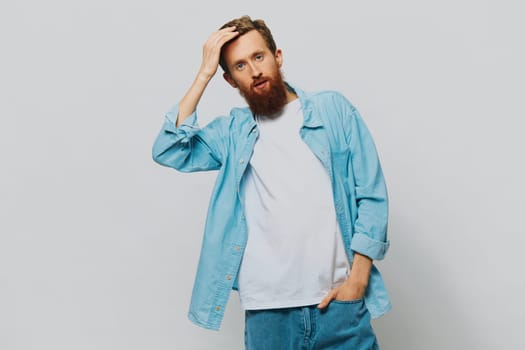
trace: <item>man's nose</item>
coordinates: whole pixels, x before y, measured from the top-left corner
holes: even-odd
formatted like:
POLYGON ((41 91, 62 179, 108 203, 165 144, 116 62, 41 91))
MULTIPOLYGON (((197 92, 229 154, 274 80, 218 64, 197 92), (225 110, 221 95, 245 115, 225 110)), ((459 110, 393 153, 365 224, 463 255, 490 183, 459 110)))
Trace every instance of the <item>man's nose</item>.
POLYGON ((261 77, 262 75, 262 73, 257 65, 251 64, 250 63, 251 74, 253 79, 256 79, 261 77))

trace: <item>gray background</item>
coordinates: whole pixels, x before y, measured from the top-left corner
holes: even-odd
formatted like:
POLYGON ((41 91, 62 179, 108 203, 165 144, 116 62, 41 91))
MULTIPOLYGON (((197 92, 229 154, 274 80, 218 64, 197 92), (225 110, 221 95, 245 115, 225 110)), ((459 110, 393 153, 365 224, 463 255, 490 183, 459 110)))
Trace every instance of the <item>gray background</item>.
MULTIPOLYGON (((200 64, 201 48, 209 33, 229 19, 245 14, 266 20, 284 54, 284 73, 288 80, 306 90, 333 89, 341 91, 358 107, 376 140, 389 188, 391 207, 389 232, 392 243, 388 258, 379 264, 395 305, 391 313, 374 323, 383 349, 516 349, 525 347, 521 329, 525 323, 523 296, 525 292, 521 254, 525 243, 523 221, 524 176, 523 155, 524 39, 523 9, 521 1, 318 1, 311 5, 288 1, 219 1, 215 2, 137 1, 2 1, 0 8, 0 159, 0 350, 53 349, 242 349, 243 319, 236 294, 232 294, 221 332, 206 331, 192 325, 186 318, 208 201, 215 173, 181 174, 153 163, 150 150, 166 111, 183 96, 200 64)), ((218 75, 206 92, 200 107, 201 125, 244 101, 218 75)))

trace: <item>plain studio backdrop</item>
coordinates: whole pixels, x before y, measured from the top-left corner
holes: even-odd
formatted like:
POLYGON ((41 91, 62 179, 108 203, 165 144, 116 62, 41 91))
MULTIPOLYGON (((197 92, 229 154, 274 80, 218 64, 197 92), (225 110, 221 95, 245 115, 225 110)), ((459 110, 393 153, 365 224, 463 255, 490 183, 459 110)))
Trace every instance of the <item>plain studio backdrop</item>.
MULTIPOLYGON (((391 249, 380 267, 392 298, 393 311, 373 322, 383 350, 482 349, 525 349, 523 337, 525 282, 521 254, 525 243, 524 216, 525 175, 524 156, 524 7, 521 1, 319 1, 314 3, 277 1, 239 2, 231 1, 29 1, 4 0, 0 6, 0 157, 0 350, 28 350, 243 349, 243 319, 237 295, 233 292, 220 333, 204 330, 192 325, 186 318, 210 193, 216 173, 183 174, 157 165, 151 160, 151 146, 170 107, 181 99, 200 66, 202 45, 211 32, 230 19, 244 15, 265 19, 284 54, 285 79, 308 91, 324 89, 340 90, 358 108, 376 140, 391 199, 389 234, 391 249)), ((245 102, 217 75, 206 91, 199 108, 201 125, 245 102)))

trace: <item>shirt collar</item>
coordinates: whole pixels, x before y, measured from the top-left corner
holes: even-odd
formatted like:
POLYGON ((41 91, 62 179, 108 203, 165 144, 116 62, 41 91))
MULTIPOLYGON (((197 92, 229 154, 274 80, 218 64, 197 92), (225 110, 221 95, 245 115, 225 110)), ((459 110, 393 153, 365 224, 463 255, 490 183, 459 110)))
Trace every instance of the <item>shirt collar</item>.
MULTIPOLYGON (((313 108, 310 96, 302 90, 291 84, 285 81, 285 86, 298 96, 303 112, 304 120, 303 124, 305 127, 312 128, 322 127, 323 125, 322 121, 316 113, 313 113, 313 108)), ((256 128, 256 124, 252 113, 248 106, 243 108, 235 108, 231 111, 234 113, 239 113, 243 114, 247 117, 249 116, 250 129, 256 128)))
POLYGON ((304 121, 303 125, 310 128, 314 128, 324 126, 317 114, 313 113, 313 108, 309 96, 302 90, 298 88, 287 82, 284 84, 293 92, 298 96, 303 112, 304 117, 304 121))

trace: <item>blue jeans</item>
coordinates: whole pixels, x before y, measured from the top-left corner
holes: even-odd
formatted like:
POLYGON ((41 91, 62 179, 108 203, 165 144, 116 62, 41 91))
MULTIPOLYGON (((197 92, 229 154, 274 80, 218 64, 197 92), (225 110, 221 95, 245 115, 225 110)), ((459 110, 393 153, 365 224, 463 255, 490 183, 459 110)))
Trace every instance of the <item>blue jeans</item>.
POLYGON ((377 340, 370 323, 370 315, 362 299, 353 301, 332 301, 327 308, 323 310, 317 309, 317 305, 277 309, 257 310, 245 310, 245 346, 247 350, 334 350, 338 349, 345 350, 379 350, 377 340))

